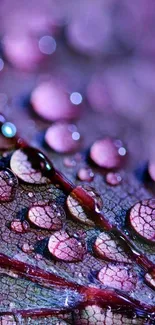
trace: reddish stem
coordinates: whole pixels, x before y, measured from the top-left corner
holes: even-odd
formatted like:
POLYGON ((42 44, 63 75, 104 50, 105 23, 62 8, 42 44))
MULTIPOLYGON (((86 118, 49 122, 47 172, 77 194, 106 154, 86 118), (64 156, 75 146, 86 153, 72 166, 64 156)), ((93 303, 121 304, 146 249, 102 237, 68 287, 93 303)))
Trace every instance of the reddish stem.
MULTIPOLYGON (((0 266, 3 268, 9 268, 20 276, 31 280, 35 282, 44 284, 49 287, 54 286, 65 289, 67 288, 75 290, 79 293, 81 298, 79 302, 77 302, 75 308, 84 308, 85 305, 94 304, 98 304, 104 308, 110 306, 116 310, 118 309, 124 311, 128 312, 129 311, 135 313, 141 317, 145 317, 149 315, 154 317, 155 310, 155 306, 145 305, 137 300, 132 298, 120 291, 112 289, 101 289, 89 287, 84 286, 67 281, 59 276, 53 274, 31 265, 11 258, 3 254, 0 254, 0 266)), ((45 316, 44 311, 45 311, 47 316, 47 309, 43 310, 40 310, 41 315, 45 316)), ((65 308, 61 311, 70 311, 70 308, 65 308)), ((53 312, 50 308, 49 311, 51 316, 53 312)), ((26 312, 24 316, 27 316, 26 312)), ((38 311, 36 312, 40 315, 38 311)))

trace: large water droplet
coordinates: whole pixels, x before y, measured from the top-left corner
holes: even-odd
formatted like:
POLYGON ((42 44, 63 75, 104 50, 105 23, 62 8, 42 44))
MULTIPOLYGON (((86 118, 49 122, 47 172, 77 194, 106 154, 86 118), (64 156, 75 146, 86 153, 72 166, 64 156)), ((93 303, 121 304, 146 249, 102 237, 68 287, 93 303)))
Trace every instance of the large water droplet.
POLYGON ((58 230, 62 228, 63 222, 65 218, 65 213, 62 207, 57 205, 55 202, 54 202, 47 205, 36 205, 31 207, 28 212, 28 219, 36 226, 40 228, 51 230, 58 230))
POLYGON ((98 140, 91 146, 90 153, 90 157, 94 163, 101 167, 108 169, 119 168, 122 162, 123 157, 126 153, 126 149, 122 147, 118 147, 116 143, 113 139, 109 138, 103 138, 105 139, 98 140))
POLYGON ((57 152, 64 153, 72 152, 77 150, 79 149, 80 141, 80 134, 77 130, 76 126, 66 123, 56 123, 47 129, 45 136, 45 140, 46 142, 49 146, 51 148, 57 152))
POLYGON ((16 150, 13 154, 11 158, 10 164, 11 168, 16 175, 23 181, 28 183, 37 184, 45 184, 50 183, 50 177, 53 175, 54 171, 53 167, 49 160, 46 158, 44 154, 40 152, 36 149, 29 147, 24 147, 26 148, 16 150))
MULTIPOLYGON (((84 206, 76 195, 74 191, 74 189, 67 198, 67 206, 70 213, 72 217, 76 220, 88 225, 93 226, 94 226, 94 222, 88 218, 85 208, 89 208, 84 206)), ((101 210, 103 206, 103 203, 101 198, 97 192, 92 187, 88 186, 85 185, 82 189, 88 193, 94 200, 94 203, 98 210, 101 210)), ((80 185, 78 188, 81 189, 80 185)))
POLYGON ((153 243, 155 243, 155 199, 147 199, 149 200, 144 200, 135 204, 131 209, 129 215, 129 221, 131 225, 131 226, 137 234, 147 241, 149 241, 153 243))
POLYGON ((89 168, 83 167, 84 168, 80 168, 77 174, 78 178, 82 181, 92 182, 91 181, 93 180, 94 176, 94 175, 93 171, 89 168))

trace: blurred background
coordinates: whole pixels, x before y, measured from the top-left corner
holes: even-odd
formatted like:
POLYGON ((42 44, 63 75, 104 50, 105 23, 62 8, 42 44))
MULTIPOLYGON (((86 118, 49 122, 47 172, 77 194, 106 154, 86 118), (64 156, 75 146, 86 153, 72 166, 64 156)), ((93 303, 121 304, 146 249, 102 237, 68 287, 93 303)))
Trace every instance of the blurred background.
POLYGON ((60 119, 74 120, 83 138, 83 148, 87 148, 96 139, 105 135, 113 136, 121 139, 126 143, 131 154, 130 164, 134 166, 141 160, 155 160, 155 133, 154 129, 155 115, 155 2, 146 0, 129 1, 119 0, 71 0, 17 1, 1 0, 0 13, 0 35, 1 39, 0 72, 0 108, 11 121, 15 122, 21 134, 38 146, 43 132, 52 123, 60 119), (47 89, 39 89, 39 95, 34 92, 38 86, 48 82, 52 83, 53 95, 51 99, 47 89), (68 96, 67 103, 64 94, 68 96), (61 109, 63 105, 68 108, 61 109))

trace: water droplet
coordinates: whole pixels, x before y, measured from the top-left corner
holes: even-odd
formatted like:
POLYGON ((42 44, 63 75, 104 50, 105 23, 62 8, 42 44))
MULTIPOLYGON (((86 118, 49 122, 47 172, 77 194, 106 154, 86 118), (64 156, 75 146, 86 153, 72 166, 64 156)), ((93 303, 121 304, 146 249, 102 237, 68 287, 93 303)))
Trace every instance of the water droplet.
POLYGON ((28 230, 28 227, 27 227, 25 222, 22 222, 18 219, 14 219, 11 223, 10 228, 11 226, 11 230, 16 232, 18 233, 22 233, 28 230))
POLYGON ((73 158, 67 157, 65 157, 63 161, 64 166, 70 168, 71 167, 75 167, 76 166, 76 162, 73 158))
POLYGON ((65 261, 66 262, 75 262, 82 261, 85 253, 85 248, 83 244, 79 242, 80 241, 73 237, 69 237, 68 233, 62 230, 59 232, 55 232, 50 238, 48 244, 48 248, 50 252, 56 259, 65 261))
POLYGON ((17 177, 13 174, 11 170, 7 168, 8 169, 1 170, 0 173, 0 202, 7 202, 13 200, 15 195, 16 189, 18 185, 18 181, 17 177))
POLYGON ((94 250, 97 255, 98 256, 104 260, 106 259, 107 260, 118 262, 127 263, 131 263, 131 261, 127 254, 126 255, 125 250, 124 248, 120 246, 119 240, 116 239, 114 240, 111 235, 105 232, 102 232, 97 238, 94 245, 94 250))
POLYGON ((54 150, 61 153, 66 153, 74 151, 79 149, 80 141, 80 135, 77 129, 75 125, 73 129, 77 131, 72 131, 74 126, 67 123, 59 123, 57 122, 47 129, 45 136, 45 140, 50 147, 54 150))
POLYGON ((16 150, 11 157, 11 159, 10 164, 11 168, 14 172, 22 181, 33 184, 46 184, 50 183, 50 177, 53 176, 54 170, 54 169, 51 163, 45 155, 36 149, 29 147, 24 147, 26 148, 16 150))
POLYGON ((111 185, 115 186, 120 184, 122 180, 122 179, 121 175, 117 173, 109 172, 106 176, 106 182, 111 185))
MULTIPOLYGON (((66 201, 68 209, 70 213, 73 218, 74 219, 88 225, 93 226, 94 226, 94 222, 88 218, 87 214, 85 210, 85 206, 81 204, 81 202, 76 195, 74 189, 67 198, 67 201, 66 201)), ((82 187, 82 191, 83 190, 89 194, 94 201, 95 205, 95 207, 101 210, 103 206, 103 203, 101 198, 99 195, 92 187, 86 185, 82 187)), ((75 188, 81 190, 81 186, 79 186, 75 188)))
POLYGON ((148 165, 148 171, 149 175, 154 182, 155 180, 155 165, 154 161, 150 161, 148 165))
POLYGON ((90 168, 82 167, 84 168, 80 168, 77 175, 80 180, 83 181, 87 181, 89 182, 93 180, 94 176, 94 174, 90 168))
POLYGON ((40 228, 52 230, 58 230, 62 228, 63 222, 65 218, 65 213, 62 207, 57 205, 56 203, 50 203, 50 204, 42 206, 38 205, 36 205, 30 208, 28 212, 28 219, 36 226, 40 228))
POLYGON ((126 153, 126 149, 123 147, 118 148, 116 145, 114 140, 110 138, 103 138, 105 139, 98 140, 91 146, 90 153, 90 157, 94 163, 101 167, 108 169, 119 168, 121 164, 122 160, 122 155, 123 157, 126 153))
POLYGON ((39 47, 40 51, 44 54, 50 55, 54 53, 56 49, 56 43, 55 39, 51 36, 50 35, 46 35, 42 37, 41 37, 39 41, 39 47))
POLYGON ((67 93, 64 88, 59 86, 53 79, 53 81, 41 83, 32 93, 31 96, 31 103, 35 112, 45 119, 49 120, 50 121, 55 121, 64 119, 71 120, 80 116, 81 110, 79 106, 77 105, 72 104, 67 93))
POLYGON ((131 209, 129 213, 129 221, 136 234, 137 234, 144 239, 153 243, 155 242, 155 226, 154 228, 155 220, 155 212, 154 214, 155 208, 155 199, 146 199, 148 200, 143 200, 135 204, 131 209))
POLYGON ((41 61, 42 61, 44 57, 42 53, 39 51, 37 39, 35 37, 31 37, 23 34, 22 37, 16 37, 18 36, 11 34, 13 35, 6 36, 3 40, 3 48, 4 54, 7 58, 8 61, 18 69, 30 71, 36 68, 41 61))
POLYGON ((34 247, 33 246, 28 244, 29 243, 24 243, 22 246, 22 251, 26 253, 31 253, 34 249, 34 247))

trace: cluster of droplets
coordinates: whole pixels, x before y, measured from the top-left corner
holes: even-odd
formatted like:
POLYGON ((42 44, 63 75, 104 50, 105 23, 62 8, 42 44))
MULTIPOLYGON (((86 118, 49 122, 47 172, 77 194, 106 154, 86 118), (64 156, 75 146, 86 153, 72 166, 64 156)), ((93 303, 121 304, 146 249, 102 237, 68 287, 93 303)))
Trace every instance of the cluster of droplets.
MULTIPOLYGON (((10 165, 11 169, 2 169, 0 172, 0 182, 1 186, 0 199, 1 202, 7 202, 13 199, 17 188, 18 182, 17 178, 27 183, 36 184, 47 184, 52 182, 52 178, 56 183, 59 179, 60 185, 64 184, 65 189, 67 184, 69 193, 66 202, 67 210, 69 214, 73 219, 90 227, 95 227, 95 220, 90 217, 93 212, 87 203, 78 198, 77 192, 81 190, 86 193, 85 197, 90 202, 94 202, 95 210, 98 215, 103 208, 103 203, 100 197, 93 188, 87 186, 82 188, 79 185, 74 192, 74 186, 68 183, 64 183, 63 176, 56 176, 57 172, 45 155, 35 149, 26 146, 15 150, 11 156, 10 165)), ((87 251, 85 241, 77 235, 69 233, 65 228, 66 214, 63 208, 55 202, 49 202, 45 204, 34 204, 27 210, 25 220, 13 219, 10 225, 11 230, 17 233, 23 233, 29 231, 34 227, 40 229, 44 229, 53 232, 48 239, 48 250, 52 258, 58 260, 71 263, 82 261, 87 251)), ((109 263, 98 271, 96 276, 99 281, 107 286, 127 292, 134 290, 137 280, 137 276, 134 272, 131 266, 131 259, 120 246, 116 239, 113 239, 107 232, 102 232, 96 239, 93 248, 94 254, 101 259, 109 261, 109 263), (112 263, 117 261, 117 265, 112 263)), ((102 140, 96 141, 92 146, 90 150, 90 157, 92 162, 108 171, 106 175, 106 183, 113 185, 118 185, 121 181, 121 177, 117 172, 108 170, 114 170, 120 168, 122 163, 122 158, 126 153, 125 148, 119 143, 109 138, 105 138, 102 140)), ((153 241, 155 236, 150 232, 151 237, 147 238, 148 234, 146 224, 149 230, 149 224, 154 218, 154 200, 146 200, 131 209, 129 218, 132 228, 144 238, 153 241), (138 218, 142 219, 140 223, 144 227, 143 231, 137 224, 137 210, 138 212, 138 218)), ((93 172, 89 167, 79 169, 78 174, 78 179, 89 182, 93 180, 94 176, 93 172)), ((22 247, 22 251, 28 254, 34 252, 34 247, 28 243, 24 243, 22 247)), ((148 272, 145 277, 146 282, 153 286, 153 279, 148 272)), ((13 134, 12 138, 15 139, 15 128, 9 124, 12 130, 13 134)), ((29 199, 33 198, 33 193, 30 192, 29 199)), ((3 127, 2 132, 5 137, 7 137, 3 127)), ((71 125, 72 130, 76 133, 75 128, 71 125)), ((2 125, 6 124, 6 131, 8 126, 5 121, 2 125)))

